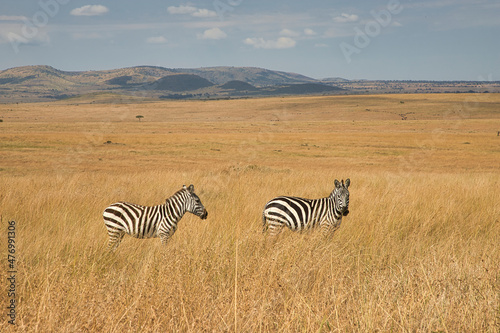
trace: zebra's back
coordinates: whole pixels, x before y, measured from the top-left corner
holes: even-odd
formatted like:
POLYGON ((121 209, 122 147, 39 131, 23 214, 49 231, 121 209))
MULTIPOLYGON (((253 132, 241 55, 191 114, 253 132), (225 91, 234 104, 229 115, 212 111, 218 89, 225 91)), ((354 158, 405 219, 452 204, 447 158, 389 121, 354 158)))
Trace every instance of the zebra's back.
POLYGON ((111 205, 104 210, 103 217, 106 225, 108 229, 113 229, 118 231, 122 231, 136 238, 151 238, 158 237, 157 233, 159 224, 161 220, 160 212, 161 206, 145 206, 124 202, 118 202, 111 205))
POLYGON ((274 224, 277 228, 279 224, 283 224, 292 230, 296 230, 298 231, 315 227, 322 218, 322 205, 325 204, 323 199, 309 199, 297 197, 281 196, 273 199, 267 203, 264 209, 263 216, 264 224, 269 221, 271 228, 274 224))

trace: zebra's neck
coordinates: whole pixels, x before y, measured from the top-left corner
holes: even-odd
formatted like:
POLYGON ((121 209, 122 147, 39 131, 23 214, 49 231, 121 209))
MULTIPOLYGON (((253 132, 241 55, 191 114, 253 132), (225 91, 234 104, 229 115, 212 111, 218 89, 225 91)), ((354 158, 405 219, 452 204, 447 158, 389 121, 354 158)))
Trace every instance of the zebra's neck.
POLYGON ((341 220, 342 218, 342 213, 338 210, 337 203, 335 200, 336 191, 334 191, 328 198, 331 203, 331 209, 329 209, 329 212, 332 212, 332 216, 335 221, 341 220))
POLYGON ((315 199, 311 200, 311 206, 313 210, 313 220, 317 221, 321 221, 327 219, 327 220, 331 220, 333 216, 331 212, 333 208, 333 202, 330 197, 324 197, 326 198, 315 199))
POLYGON ((179 221, 183 216, 186 213, 187 209, 185 202, 186 201, 183 194, 181 189, 181 191, 177 192, 169 198, 168 198, 163 206, 163 217, 172 220, 179 221))

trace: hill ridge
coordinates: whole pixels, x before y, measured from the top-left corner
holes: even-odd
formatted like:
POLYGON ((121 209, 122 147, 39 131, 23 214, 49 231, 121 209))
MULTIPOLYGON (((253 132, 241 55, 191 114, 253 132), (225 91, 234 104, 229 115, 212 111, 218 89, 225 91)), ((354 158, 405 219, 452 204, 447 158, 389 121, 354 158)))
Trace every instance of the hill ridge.
MULTIPOLYGON (((167 97, 174 94, 176 98, 212 98, 241 97, 247 95, 271 95, 276 93, 270 88, 275 87, 309 83, 322 83, 317 80, 300 74, 276 71, 258 67, 244 67, 222 66, 195 68, 170 68, 145 65, 103 70, 71 71, 63 71, 48 65, 30 65, 10 68, 0 71, 0 102, 35 101, 53 100, 99 92, 110 92, 119 94, 154 98, 167 97), (232 81, 241 82, 239 87, 223 86, 232 81)), ((287 94, 284 89, 280 94, 287 94)))

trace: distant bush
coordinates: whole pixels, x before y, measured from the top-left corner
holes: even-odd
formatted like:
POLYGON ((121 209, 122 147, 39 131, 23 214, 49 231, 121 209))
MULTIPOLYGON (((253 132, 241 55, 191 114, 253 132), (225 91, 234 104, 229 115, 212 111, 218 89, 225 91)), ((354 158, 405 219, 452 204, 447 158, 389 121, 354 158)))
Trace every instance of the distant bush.
POLYGON ((168 95, 162 95, 158 97, 161 99, 188 99, 196 97, 200 97, 203 95, 201 94, 170 94, 168 95))

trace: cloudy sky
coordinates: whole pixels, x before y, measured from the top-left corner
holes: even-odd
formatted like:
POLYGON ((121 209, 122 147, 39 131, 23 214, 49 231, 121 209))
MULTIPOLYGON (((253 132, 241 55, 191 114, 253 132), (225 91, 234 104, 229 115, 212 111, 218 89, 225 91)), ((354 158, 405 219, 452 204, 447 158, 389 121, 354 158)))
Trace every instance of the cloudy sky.
POLYGON ((340 0, 272 0, 211 0, 207 1, 123 0, 29 0, 24 1, 2 0, 0 4, 0 70, 18 66, 43 64, 69 71, 110 69, 140 65, 150 65, 167 67, 252 66, 299 73, 316 78, 337 77, 352 79, 438 80, 500 80, 500 2, 496 0, 363 0, 356 1, 340 0))

